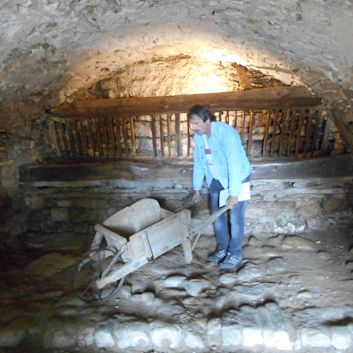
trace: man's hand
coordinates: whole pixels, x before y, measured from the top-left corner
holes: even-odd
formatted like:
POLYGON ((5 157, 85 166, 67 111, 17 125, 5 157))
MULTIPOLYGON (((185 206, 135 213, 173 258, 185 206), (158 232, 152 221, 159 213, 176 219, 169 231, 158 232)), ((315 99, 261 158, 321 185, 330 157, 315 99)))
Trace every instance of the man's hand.
POLYGON ((202 198, 199 191, 195 191, 193 197, 192 196, 192 201, 193 203, 197 203, 201 201, 202 199, 202 198))
POLYGON ((232 208, 238 203, 238 198, 235 196, 229 196, 227 200, 226 206, 232 208))

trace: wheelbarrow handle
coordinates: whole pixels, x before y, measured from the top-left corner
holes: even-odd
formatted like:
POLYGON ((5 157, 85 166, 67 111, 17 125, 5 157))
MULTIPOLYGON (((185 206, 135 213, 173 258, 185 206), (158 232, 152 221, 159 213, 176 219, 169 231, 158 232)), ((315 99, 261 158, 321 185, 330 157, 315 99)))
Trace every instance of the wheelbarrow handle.
POLYGON ((216 212, 212 214, 208 217, 199 222, 194 228, 190 229, 189 230, 189 235, 192 237, 202 232, 205 228, 213 223, 224 213, 232 207, 228 206, 224 206, 224 207, 220 209, 216 212))

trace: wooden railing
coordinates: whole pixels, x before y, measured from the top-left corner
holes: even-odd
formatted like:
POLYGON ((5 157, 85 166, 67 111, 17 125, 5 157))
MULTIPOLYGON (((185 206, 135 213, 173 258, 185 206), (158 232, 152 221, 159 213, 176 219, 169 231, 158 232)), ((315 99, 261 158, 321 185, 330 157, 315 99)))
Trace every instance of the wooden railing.
MULTIPOLYGON (((93 160, 144 157, 161 157, 170 158, 191 156, 193 149, 192 132, 189 128, 185 111, 179 113, 144 115, 140 116, 120 117, 65 118, 56 116, 48 116, 45 122, 45 150, 50 151, 46 156, 52 160, 93 160)), ((323 155, 333 150, 334 138, 332 134, 332 124, 327 113, 317 107, 299 108, 268 110, 225 110, 214 112, 218 119, 236 128, 239 133, 248 157, 291 157, 302 158, 323 155)))

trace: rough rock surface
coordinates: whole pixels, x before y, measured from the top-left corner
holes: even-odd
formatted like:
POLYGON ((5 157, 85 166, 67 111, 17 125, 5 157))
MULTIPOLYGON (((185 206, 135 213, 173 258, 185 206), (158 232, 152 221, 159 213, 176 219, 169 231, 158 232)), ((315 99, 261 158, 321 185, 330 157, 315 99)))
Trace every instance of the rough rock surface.
MULTIPOLYGON (((74 267, 68 267, 72 256, 62 255, 59 242, 55 251, 34 261, 27 257, 13 265, 8 260, 1 275, 1 287, 0 302, 2 310, 0 321, 0 347, 18 349, 25 346, 29 351, 54 350, 58 352, 77 351, 88 352, 100 349, 109 352, 208 352, 212 351, 267 352, 351 352, 353 348, 353 298, 352 291, 353 277, 351 265, 353 259, 351 234, 336 231, 310 233, 305 236, 281 235, 265 238, 248 237, 244 242, 242 266, 233 271, 221 272, 213 265, 207 264, 206 257, 215 247, 213 235, 203 235, 194 252, 194 259, 191 265, 185 265, 181 247, 176 248, 129 275, 116 298, 101 306, 86 305, 70 292, 70 280, 74 267), (50 277, 45 271, 32 273, 44 261, 50 264, 50 277)), ((67 254, 67 243, 63 246, 67 254)))
MULTIPOLYGON (((205 63, 236 63, 260 70, 290 84, 304 83, 320 96, 347 109, 351 104, 353 87, 352 66, 353 55, 351 42, 353 27, 353 4, 349 1, 269 1, 260 3, 254 0, 246 2, 212 1, 154 1, 146 0, 116 1, 64 2, 56 0, 30 0, 20 3, 6 1, 1 4, 0 30, 2 34, 0 60, 2 79, 0 89, 8 97, 14 97, 15 93, 29 95, 35 100, 52 92, 59 93, 62 101, 79 89, 86 88, 116 72, 123 72, 127 66, 136 63, 141 64, 131 77, 131 81, 137 80, 149 91, 162 77, 175 87, 167 63, 174 58, 185 58, 185 67, 194 60, 201 60, 205 63), (153 65, 156 71, 153 77, 148 72, 153 65), (160 59, 159 67, 152 64, 160 59)), ((207 75, 207 71, 201 68, 197 76, 207 75)), ((193 88, 186 85, 186 93, 192 93, 193 88)), ((215 76, 212 81, 215 87, 217 80, 215 76)))

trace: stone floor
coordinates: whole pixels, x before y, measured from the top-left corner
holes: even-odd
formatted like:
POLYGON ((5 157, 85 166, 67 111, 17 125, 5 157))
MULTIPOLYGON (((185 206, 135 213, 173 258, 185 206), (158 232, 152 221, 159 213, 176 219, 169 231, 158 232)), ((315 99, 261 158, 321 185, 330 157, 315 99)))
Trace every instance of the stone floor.
POLYGON ((13 254, 2 257, 2 267, 0 285, 0 352, 225 352, 353 352, 353 235, 339 231, 307 234, 302 236, 278 235, 270 237, 250 237, 245 239, 242 265, 235 271, 221 273, 215 266, 206 264, 205 259, 215 246, 213 235, 202 236, 195 250, 193 264, 184 265, 182 249, 178 247, 153 261, 127 277, 118 297, 105 305, 98 306, 86 305, 74 296, 70 289, 74 263, 87 244, 84 240, 67 237, 51 239, 44 249, 40 243, 44 239, 27 236, 24 240, 31 251, 31 256, 13 254))

